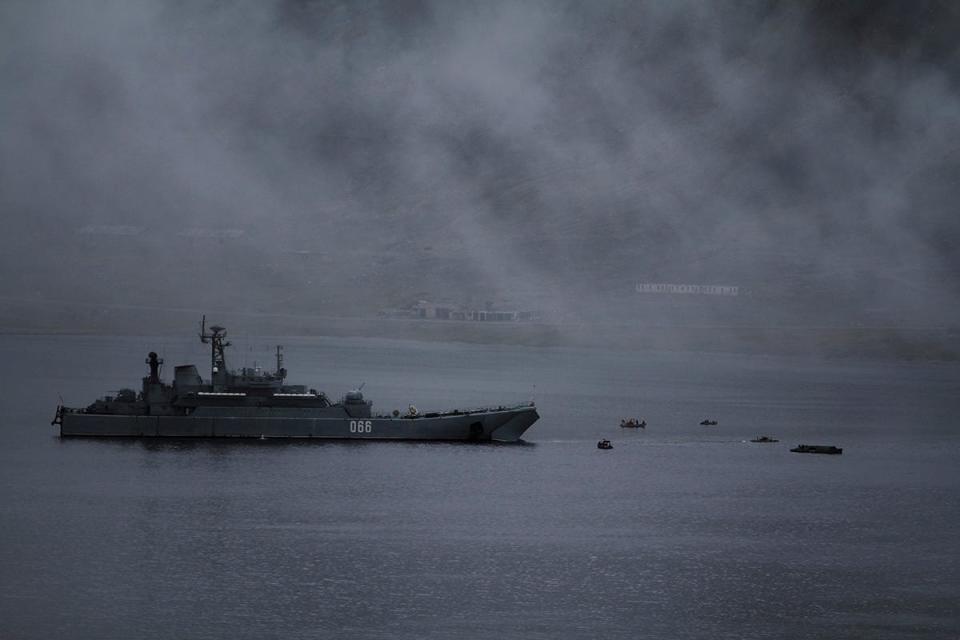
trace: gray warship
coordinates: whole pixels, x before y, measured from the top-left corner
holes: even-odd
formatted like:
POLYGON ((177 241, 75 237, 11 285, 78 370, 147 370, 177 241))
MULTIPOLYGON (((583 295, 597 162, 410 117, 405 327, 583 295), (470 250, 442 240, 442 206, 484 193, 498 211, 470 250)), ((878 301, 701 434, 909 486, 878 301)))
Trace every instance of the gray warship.
POLYGON ((331 402, 325 394, 303 385, 287 385, 281 346, 276 349, 276 370, 271 372, 257 367, 228 370, 225 354, 227 332, 223 326, 212 326, 207 329, 204 316, 200 331, 200 340, 211 345, 211 372, 209 382, 203 380, 194 364, 175 366, 172 385, 161 380, 162 359, 154 352, 149 353, 145 362, 149 367, 149 374, 142 378, 142 390, 122 389, 115 394, 101 398, 84 408, 72 408, 58 404, 53 424, 60 426, 60 437, 288 438, 492 442, 516 442, 539 417, 534 402, 521 405, 422 413, 411 405, 405 412, 395 410, 389 415, 374 415, 371 401, 365 399, 361 389, 350 391, 338 402, 331 402))

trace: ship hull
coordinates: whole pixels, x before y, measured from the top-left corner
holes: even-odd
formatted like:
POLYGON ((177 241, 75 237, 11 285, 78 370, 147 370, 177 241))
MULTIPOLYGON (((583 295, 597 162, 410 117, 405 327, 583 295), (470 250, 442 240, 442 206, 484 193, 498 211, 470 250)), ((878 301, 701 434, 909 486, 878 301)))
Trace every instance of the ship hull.
POLYGON ((485 442, 515 442, 540 417, 533 406, 470 413, 434 414, 430 416, 353 418, 349 416, 326 417, 258 415, 234 416, 216 415, 194 416, 163 416, 100 414, 66 410, 61 414, 60 435, 64 437, 215 438, 273 438, 446 441, 485 442))

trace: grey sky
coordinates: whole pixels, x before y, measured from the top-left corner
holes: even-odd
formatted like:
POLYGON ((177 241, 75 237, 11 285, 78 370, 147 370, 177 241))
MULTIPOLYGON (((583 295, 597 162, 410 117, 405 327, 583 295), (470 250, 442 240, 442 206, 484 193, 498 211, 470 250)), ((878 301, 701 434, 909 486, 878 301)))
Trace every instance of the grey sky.
POLYGON ((7 297, 245 309, 284 306, 300 311, 367 313, 418 297, 504 300, 565 313, 588 304, 627 314, 635 281, 742 285, 761 305, 805 308, 814 323, 818 307, 895 323, 956 323, 960 110, 956 10, 952 3, 589 3, 96 2, 80 2, 6 2, 0 9, 0 211, 8 232, 0 243, 7 297), (131 228, 129 235, 110 235, 119 224, 131 228))

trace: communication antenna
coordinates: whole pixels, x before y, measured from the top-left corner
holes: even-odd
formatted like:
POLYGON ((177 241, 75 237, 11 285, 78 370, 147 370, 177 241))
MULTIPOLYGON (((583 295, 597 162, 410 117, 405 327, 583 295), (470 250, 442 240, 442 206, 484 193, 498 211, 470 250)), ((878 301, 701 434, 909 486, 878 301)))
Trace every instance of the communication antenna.
POLYGON ((276 345, 276 375, 282 380, 286 377, 287 373, 286 369, 282 367, 283 363, 282 345, 276 345))
POLYGON ((226 338, 226 328, 218 325, 212 325, 208 334, 205 327, 205 315, 203 315, 200 336, 201 342, 205 344, 209 342, 211 345, 211 380, 212 384, 216 385, 215 378, 216 374, 220 372, 226 373, 226 367, 224 349, 232 344, 224 338, 226 338))

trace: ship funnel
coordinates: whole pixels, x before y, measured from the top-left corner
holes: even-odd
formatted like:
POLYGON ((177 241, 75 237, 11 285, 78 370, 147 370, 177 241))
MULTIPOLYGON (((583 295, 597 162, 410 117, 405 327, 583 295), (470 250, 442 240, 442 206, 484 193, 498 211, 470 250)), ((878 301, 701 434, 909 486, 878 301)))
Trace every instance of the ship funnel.
POLYGON ((180 365, 175 368, 174 385, 178 393, 185 393, 190 391, 199 389, 203 383, 195 365, 180 365))

